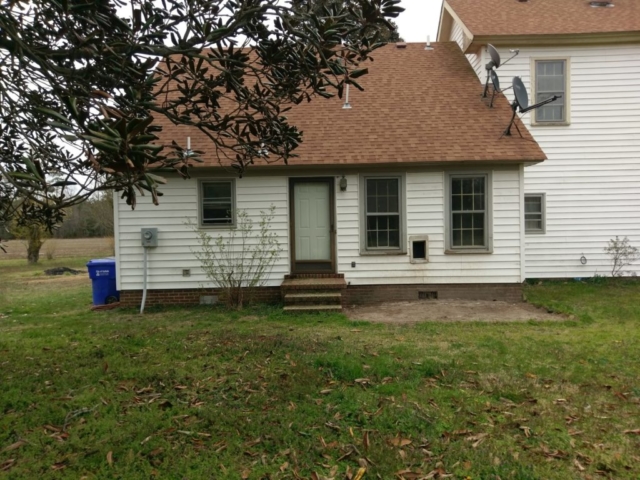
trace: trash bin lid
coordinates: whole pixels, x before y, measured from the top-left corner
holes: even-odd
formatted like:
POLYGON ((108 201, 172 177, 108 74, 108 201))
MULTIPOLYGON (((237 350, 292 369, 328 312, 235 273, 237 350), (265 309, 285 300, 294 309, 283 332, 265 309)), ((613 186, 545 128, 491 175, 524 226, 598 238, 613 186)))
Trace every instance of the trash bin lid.
POLYGON ((115 265, 116 261, 115 257, 108 257, 110 258, 94 259, 90 260, 87 264, 87 266, 111 265, 115 265))

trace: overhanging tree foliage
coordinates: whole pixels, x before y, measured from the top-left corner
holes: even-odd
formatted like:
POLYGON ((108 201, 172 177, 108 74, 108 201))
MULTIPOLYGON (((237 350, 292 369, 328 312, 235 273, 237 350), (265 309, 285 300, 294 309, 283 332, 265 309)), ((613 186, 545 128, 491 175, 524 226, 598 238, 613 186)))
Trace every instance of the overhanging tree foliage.
POLYGON ((304 1, 260 0, 14 0, 0 5, 0 220, 7 219, 18 208, 23 209, 21 217, 40 220, 50 226, 61 220, 63 208, 82 202, 99 190, 116 190, 134 208, 137 194, 148 190, 157 204, 162 172, 173 171, 187 177, 189 164, 198 160, 196 152, 186 152, 184 144, 159 145, 155 119, 164 116, 177 125, 189 125, 202 131, 211 140, 211 148, 240 172, 255 162, 287 160, 301 141, 301 133, 284 118, 289 106, 319 96, 341 95, 345 84, 358 86, 356 79, 367 71, 359 66, 382 43, 379 31, 393 29, 388 20, 400 13, 399 0, 360 0, 329 4, 320 9, 304 7, 304 1))

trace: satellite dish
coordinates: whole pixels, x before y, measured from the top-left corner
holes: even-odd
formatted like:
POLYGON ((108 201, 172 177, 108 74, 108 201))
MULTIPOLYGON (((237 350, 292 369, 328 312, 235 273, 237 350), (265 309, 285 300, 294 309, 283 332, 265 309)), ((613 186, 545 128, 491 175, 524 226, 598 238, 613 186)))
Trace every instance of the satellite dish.
POLYGON ((491 59, 485 66, 487 72, 487 76, 483 94, 483 98, 486 98, 488 94, 490 80, 493 85, 492 99, 491 100, 490 107, 492 107, 496 93, 501 93, 498 75, 495 70, 506 64, 519 54, 519 50, 509 50, 514 55, 502 64, 500 53, 493 45, 489 44, 487 46, 487 50, 491 59))
MULTIPOLYGON (((520 77, 514 77, 513 81, 514 99, 513 103, 511 105, 513 114, 509 125, 503 135, 511 136, 511 126, 514 125, 516 115, 518 111, 523 114, 536 109, 553 102, 562 97, 559 95, 555 95, 534 105, 529 105, 529 97, 525 85, 520 77)), ((518 126, 515 124, 516 128, 522 137, 522 135, 518 126)))
POLYGON ((494 92, 500 92, 500 83, 499 78, 497 74, 493 69, 490 74, 490 75, 494 90, 494 92))
POLYGON ((513 82, 513 86, 515 98, 519 108, 522 110, 529 108, 529 103, 528 94, 525 86, 520 77, 514 77, 513 82))
POLYGON ((496 48, 492 45, 488 43, 487 48, 487 49, 493 63, 493 65, 496 69, 501 67, 501 58, 499 53, 496 48))

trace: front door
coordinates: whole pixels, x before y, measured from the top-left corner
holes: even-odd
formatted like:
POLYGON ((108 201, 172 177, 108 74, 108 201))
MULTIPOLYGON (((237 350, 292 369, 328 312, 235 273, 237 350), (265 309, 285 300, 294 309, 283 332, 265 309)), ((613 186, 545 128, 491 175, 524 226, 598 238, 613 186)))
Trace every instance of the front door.
POLYGON ((291 179, 290 189, 291 193, 292 245, 292 273, 334 273, 334 234, 333 191, 334 181, 330 178, 321 178, 319 179, 291 179))

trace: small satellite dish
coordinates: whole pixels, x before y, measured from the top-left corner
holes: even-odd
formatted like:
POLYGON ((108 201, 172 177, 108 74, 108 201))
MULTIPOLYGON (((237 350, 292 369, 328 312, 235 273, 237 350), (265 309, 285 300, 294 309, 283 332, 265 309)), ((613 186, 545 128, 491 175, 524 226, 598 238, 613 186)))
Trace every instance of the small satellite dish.
MULTIPOLYGON (((560 95, 555 95, 534 105, 529 105, 529 97, 525 85, 520 77, 514 77, 512 84, 514 92, 514 100, 511 105, 513 114, 509 125, 503 134, 503 136, 511 136, 511 126, 514 125, 516 114, 519 112, 523 114, 536 109, 553 102, 560 98, 560 95)), ((515 124, 517 131, 522 135, 517 124, 515 124)))
POLYGON ((513 86, 515 98, 517 103, 521 110, 529 108, 529 100, 527 91, 525 86, 520 77, 514 77, 513 82, 513 86))
POLYGON ((498 76, 495 70, 506 64, 519 54, 519 50, 510 50, 514 55, 505 62, 503 63, 500 55, 497 49, 493 45, 489 44, 487 46, 487 50, 491 59, 485 66, 487 74, 483 96, 484 99, 488 96, 489 87, 490 81, 493 85, 492 99, 489 106, 493 108, 493 102, 496 94, 501 92, 499 80, 498 76))
POLYGON ((501 58, 499 53, 496 48, 492 45, 488 43, 487 48, 487 49, 493 63, 493 65, 496 69, 501 67, 501 58))
POLYGON ((500 92, 500 83, 499 78, 496 72, 492 70, 490 74, 492 83, 494 88, 495 93, 496 92, 500 92))
POLYGON ((497 93, 501 93, 500 82, 498 75, 494 70, 490 70, 490 77, 493 87, 492 95, 490 104, 490 108, 492 108, 496 94, 497 93))

